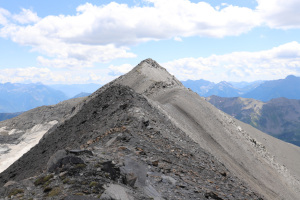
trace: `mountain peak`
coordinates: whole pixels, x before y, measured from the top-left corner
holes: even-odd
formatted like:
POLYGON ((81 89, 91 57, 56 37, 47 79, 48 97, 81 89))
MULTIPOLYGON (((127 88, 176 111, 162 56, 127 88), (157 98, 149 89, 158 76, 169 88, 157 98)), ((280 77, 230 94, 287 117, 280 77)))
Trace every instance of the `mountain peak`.
POLYGON ((155 60, 149 58, 142 61, 134 68, 129 72, 118 79, 114 81, 114 84, 119 84, 128 86, 132 88, 139 93, 149 92, 149 90, 156 90, 160 88, 173 87, 183 87, 182 83, 178 80, 172 75, 164 68, 158 64, 155 60))
POLYGON ((297 77, 293 75, 289 75, 284 79, 293 79, 297 78, 297 77))
POLYGON ((146 59, 140 62, 136 67, 138 69, 144 69, 146 68, 152 71, 156 69, 163 70, 163 71, 167 71, 164 67, 160 66, 156 61, 150 58, 146 59))
POLYGON ((147 64, 151 67, 156 68, 161 68, 165 69, 159 65, 156 61, 150 58, 149 58, 147 59, 146 59, 142 61, 141 61, 139 65, 142 65, 147 64))

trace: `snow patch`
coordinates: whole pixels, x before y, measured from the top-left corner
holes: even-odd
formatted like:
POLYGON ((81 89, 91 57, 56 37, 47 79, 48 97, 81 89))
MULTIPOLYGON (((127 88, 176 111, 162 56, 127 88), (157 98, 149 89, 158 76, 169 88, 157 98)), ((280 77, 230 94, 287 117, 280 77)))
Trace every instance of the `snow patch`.
POLYGON ((9 131, 5 130, 8 128, 5 126, 4 127, 0 127, 0 135, 4 135, 8 134, 9 131))
MULTIPOLYGON (((59 122, 55 120, 42 124, 38 124, 31 128, 32 129, 27 129, 25 133, 22 135, 20 139, 17 140, 21 141, 17 144, 0 144, 0 173, 6 169, 7 168, 38 143, 45 133, 56 124, 59 122)), ((1 135, 4 132, 9 135, 17 133, 23 132, 23 130, 12 129, 11 131, 7 130, 7 127, 1 127, 0 130, 1 135)))

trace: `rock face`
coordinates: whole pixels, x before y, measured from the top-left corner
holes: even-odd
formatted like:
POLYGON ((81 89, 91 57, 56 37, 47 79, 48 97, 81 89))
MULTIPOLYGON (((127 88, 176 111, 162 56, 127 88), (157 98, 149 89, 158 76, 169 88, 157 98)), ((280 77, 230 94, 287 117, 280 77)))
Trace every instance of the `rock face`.
POLYGON ((151 59, 143 61, 136 67, 132 71, 104 86, 77 105, 73 114, 63 123, 52 129, 29 151, 0 175, 1 197, 23 198, 27 199, 34 197, 38 199, 52 198, 57 199, 263 199, 297 199, 299 195, 299 148, 280 141, 265 134, 232 118, 217 109, 193 92, 187 89, 173 76, 151 59))

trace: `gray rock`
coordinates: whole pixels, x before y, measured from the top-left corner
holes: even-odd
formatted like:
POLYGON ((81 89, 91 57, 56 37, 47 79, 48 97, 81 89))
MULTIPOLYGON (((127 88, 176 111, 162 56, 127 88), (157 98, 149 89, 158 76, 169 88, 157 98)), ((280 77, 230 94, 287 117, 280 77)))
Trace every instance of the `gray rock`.
POLYGON ((67 152, 78 156, 79 155, 87 154, 88 155, 93 156, 93 155, 92 151, 86 150, 76 149, 74 150, 68 150, 67 152))
POLYGON ((104 192, 101 196, 100 200, 134 200, 134 198, 130 195, 128 194, 128 190, 125 188, 119 185, 115 184, 111 184, 104 192))
POLYGON ((126 175, 124 176, 128 175, 134 177, 136 177, 136 180, 134 186, 140 188, 146 186, 147 167, 147 166, 128 157, 126 157, 125 160, 125 166, 124 166, 120 168, 121 172, 122 173, 126 175))
POLYGON ((116 141, 117 137, 116 135, 115 137, 114 137, 108 141, 105 145, 107 147, 108 147, 114 143, 116 141))
POLYGON ((53 167, 57 164, 58 161, 67 156, 67 152, 64 150, 59 150, 54 154, 52 155, 47 163, 47 171, 53 171, 53 167))
POLYGON ((144 193, 148 196, 154 199, 155 199, 159 200, 163 198, 161 196, 154 187, 148 184, 149 185, 144 186, 143 189, 144 193))
POLYGON ((101 200, 98 198, 96 198, 84 196, 74 195, 70 195, 72 196, 68 196, 63 199, 64 200, 101 200))
POLYGON ((162 176, 163 181, 171 183, 172 185, 176 185, 176 180, 173 178, 169 176, 162 175, 161 178, 162 176))

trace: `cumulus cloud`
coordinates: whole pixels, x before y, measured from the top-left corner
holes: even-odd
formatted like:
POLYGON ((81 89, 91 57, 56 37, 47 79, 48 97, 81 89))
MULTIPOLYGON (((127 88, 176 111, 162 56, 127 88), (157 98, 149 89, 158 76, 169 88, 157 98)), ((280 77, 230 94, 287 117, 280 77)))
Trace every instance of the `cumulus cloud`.
POLYGON ((135 57, 136 55, 127 51, 128 48, 122 47, 117 48, 113 45, 104 45, 106 46, 98 45, 92 46, 79 44, 74 44, 56 43, 62 48, 58 49, 54 48, 49 51, 46 46, 40 47, 40 50, 44 51, 48 55, 55 57, 55 59, 50 59, 40 56, 37 59, 40 65, 45 66, 59 68, 72 68, 93 67, 93 63, 101 62, 103 63, 108 62, 117 58, 126 58, 135 57))
POLYGON ((58 67, 72 67, 76 66, 83 67, 89 67, 98 62, 108 62, 118 58, 129 58, 137 56, 129 50, 132 45, 152 40, 174 39, 181 42, 181 37, 197 36, 216 37, 223 37, 233 35, 238 35, 248 31, 261 23, 256 12, 248 8, 228 5, 224 6, 220 9, 216 9, 206 2, 193 3, 187 0, 147 0, 143 6, 130 6, 113 2, 106 5, 96 6, 89 3, 78 6, 76 15, 71 15, 47 16, 43 18, 39 18, 37 13, 27 9, 23 9, 19 14, 11 14, 7 11, 3 9, 0 10, 0 20, 1 24, 6 24, 0 30, 0 37, 8 38, 19 44, 32 47, 32 51, 36 51, 45 55, 38 57, 38 61, 45 66, 58 67))
POLYGON ((299 28, 300 26, 300 1, 298 0, 271 0, 273 1, 265 0, 257 0, 258 4, 257 8, 256 8, 261 17, 264 21, 265 24, 272 28, 285 29, 295 28, 299 28))
POLYGON ((183 41, 181 37, 176 36, 175 38, 174 36, 174 40, 180 42, 182 42, 183 41))
POLYGON ((133 69, 134 66, 133 66, 129 64, 122 64, 124 65, 114 66, 116 65, 111 65, 109 66, 109 70, 111 70, 110 74, 114 76, 118 76, 124 74, 128 72, 132 69, 133 69))
POLYGON ((14 14, 12 18, 18 22, 18 23, 25 24, 38 22, 40 19, 37 15, 37 13, 35 13, 28 9, 24 9, 24 7, 21 12, 21 13, 15 15, 14 14))
POLYGON ((134 44, 151 40, 170 39, 177 36, 184 36, 182 37, 195 36, 222 37, 230 35, 238 35, 248 31, 252 28, 260 24, 259 16, 251 9, 243 7, 231 6, 227 6, 219 10, 217 10, 209 4, 204 2, 195 3, 185 0, 149 0, 154 6, 134 7, 129 7, 125 4, 111 3, 105 6, 94 6, 88 3, 77 8, 78 13, 77 17, 82 29, 74 31, 76 35, 63 34, 62 37, 71 40, 80 40, 87 43, 96 42, 99 44, 113 43, 117 45, 123 45, 134 44), (88 17, 91 22, 84 23, 88 17), (92 37, 85 37, 87 35, 92 37))
POLYGON ((15 82, 13 83, 22 82, 28 82, 26 81, 38 82, 43 79, 47 79, 52 76, 50 69, 44 68, 29 67, 27 68, 1 69, 0 72, 0 79, 2 83, 9 82, 15 82))
POLYGON ((48 16, 41 18, 33 11, 23 8, 19 14, 12 14, 4 9, 0 8, 0 37, 7 38, 21 45, 30 46, 32 50, 41 53, 37 59, 40 64, 46 67, 68 68, 91 67, 96 63, 108 62, 120 58, 131 58, 137 56, 129 50, 134 45, 145 42, 169 39, 180 41, 184 38, 193 36, 206 37, 216 37, 237 36, 250 30, 255 27, 265 24, 273 28, 296 28, 300 26, 300 19, 299 14, 300 4, 298 0, 276 0, 272 1, 264 0, 257 0, 258 4, 257 8, 253 9, 225 4, 221 4, 216 8, 205 2, 199 2, 195 3, 188 0, 144 0, 142 4, 131 6, 114 2, 104 5, 98 6, 88 3, 78 6, 75 15, 48 16))
POLYGON ((192 80, 205 79, 217 82, 224 80, 231 81, 247 81, 262 80, 283 78, 285 76, 292 74, 300 76, 300 44, 297 42, 291 42, 265 51, 253 52, 234 52, 229 54, 219 55, 213 55, 208 57, 190 58, 185 58, 172 61, 163 64, 169 71, 181 80, 191 79, 192 80))
MULTIPOLYGON (((154 6, 130 7, 125 4, 119 4, 114 2, 101 6, 97 6, 87 3, 77 7, 77 15, 69 16, 62 15, 56 16, 47 16, 41 19, 32 10, 22 9, 21 13, 12 16, 13 21, 0 30, 0 36, 10 38, 19 44, 31 46, 35 51, 39 51, 51 56, 68 58, 73 55, 73 51, 86 48, 83 52, 76 52, 77 55, 83 57, 87 56, 89 51, 94 51, 95 47, 112 49, 112 46, 124 52, 120 54, 116 53, 117 50, 113 50, 111 55, 103 55, 102 51, 96 55, 100 59, 95 61, 101 62, 121 57, 130 57, 135 56, 123 47, 151 40, 169 39, 182 37, 195 36, 222 37, 230 35, 237 35, 246 32, 260 23, 258 17, 254 11, 248 8, 232 6, 227 6, 221 9, 217 10, 209 4, 204 2, 194 3, 187 0, 163 0, 157 1, 151 0, 154 6), (21 24, 14 24, 13 19, 21 24), (26 23, 35 23, 29 25, 26 23)), ((1 13, 6 11, 2 9, 1 13)))
MULTIPOLYGON (((0 29, 0 37, 9 38, 14 42, 26 46, 32 47, 32 51, 38 52, 44 55, 37 58, 38 62, 42 65, 50 67, 66 68, 79 67, 91 67, 95 63, 104 63, 119 58, 131 58, 137 56, 133 53, 129 52, 129 47, 121 46, 116 47, 116 45, 109 43, 100 45, 95 43, 89 44, 76 40, 70 41, 66 39, 66 35, 76 35, 76 31, 81 30, 81 25, 88 22, 92 19, 86 18, 80 25, 80 20, 75 16, 49 16, 41 19, 34 13, 29 10, 23 9, 21 13, 17 15, 10 15, 11 21, 4 17, 10 13, 3 9, 0 12, 0 18, 1 22, 4 26, 0 29), (21 24, 12 23, 16 21, 21 24), (26 23, 34 23, 29 25, 26 23)), ((82 31, 87 31, 86 29, 82 31)))
MULTIPOLYGON (((184 58, 160 64, 180 80, 185 80, 190 79, 195 80, 204 79, 216 82, 223 81, 245 81, 264 80, 279 79, 291 74, 300 76, 300 44, 297 42, 291 42, 268 50, 256 52, 234 52, 229 54, 219 55, 213 55, 208 57, 190 58, 184 58)), ((56 83, 87 83, 94 82, 104 84, 131 70, 135 66, 128 64, 121 65, 111 65, 107 68, 96 69, 94 68, 85 68, 87 69, 78 68, 71 70, 65 69, 28 67, 30 68, 5 69, 0 70, 0 78, 1 82, 41 82, 49 84, 56 83)))
POLYGON ((28 68, 18 68, 0 69, 0 83, 10 82, 14 83, 27 82, 41 82, 45 84, 52 84, 56 83, 69 84, 75 83, 79 84, 95 82, 94 83, 104 84, 116 78, 117 76, 108 74, 111 72, 109 69, 87 69, 67 70, 61 69, 57 70, 48 68, 26 67, 28 68))
POLYGON ((8 23, 7 17, 11 16, 10 15, 10 12, 0 7, 0 25, 4 25, 8 23))

